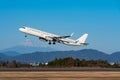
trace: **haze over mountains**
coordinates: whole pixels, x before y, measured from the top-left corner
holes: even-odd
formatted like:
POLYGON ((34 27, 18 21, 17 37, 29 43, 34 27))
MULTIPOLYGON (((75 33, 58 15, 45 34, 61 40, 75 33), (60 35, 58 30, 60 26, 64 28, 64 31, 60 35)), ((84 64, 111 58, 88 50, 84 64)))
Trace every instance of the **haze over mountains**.
POLYGON ((9 52, 12 53, 10 52, 22 53, 20 54, 26 53, 37 52, 35 51, 44 52, 55 51, 55 49, 48 47, 41 47, 29 46, 19 45, 17 46, 16 46, 9 48, 1 50, 0 51, 1 52, 7 53, 9 52))
POLYGON ((109 62, 120 62, 120 52, 116 52, 111 54, 107 54, 103 52, 97 50, 91 49, 86 49, 74 51, 56 51, 53 49, 48 47, 44 47, 40 48, 41 47, 35 48, 37 47, 33 47, 17 46, 19 47, 15 47, 3 50, 0 51, 0 59, 3 60, 10 60, 8 61, 16 60, 20 62, 28 62, 26 63, 35 62, 48 62, 53 60, 57 58, 61 58, 70 57, 82 59, 91 60, 107 60, 109 62), (21 53, 22 51, 22 55, 21 53))

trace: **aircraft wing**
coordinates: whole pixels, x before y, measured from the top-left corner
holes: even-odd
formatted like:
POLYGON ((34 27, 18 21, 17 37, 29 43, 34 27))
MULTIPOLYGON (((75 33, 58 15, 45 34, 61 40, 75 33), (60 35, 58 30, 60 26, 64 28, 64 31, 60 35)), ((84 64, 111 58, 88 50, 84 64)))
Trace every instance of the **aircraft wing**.
POLYGON ((72 35, 65 36, 61 36, 53 37, 55 36, 51 37, 48 38, 52 38, 52 39, 57 41, 58 40, 66 38, 73 36, 74 33, 70 34, 72 35))

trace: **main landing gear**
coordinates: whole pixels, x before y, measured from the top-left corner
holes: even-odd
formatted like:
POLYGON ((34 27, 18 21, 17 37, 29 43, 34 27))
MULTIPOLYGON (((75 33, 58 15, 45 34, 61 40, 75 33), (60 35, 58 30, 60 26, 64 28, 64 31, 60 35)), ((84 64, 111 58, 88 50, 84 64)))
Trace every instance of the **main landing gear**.
POLYGON ((48 44, 50 45, 53 44, 56 44, 54 40, 52 44, 51 42, 50 40, 48 44))
POLYGON ((51 45, 51 41, 50 40, 48 44, 51 45))
POLYGON ((55 41, 53 41, 53 44, 55 44, 55 41))

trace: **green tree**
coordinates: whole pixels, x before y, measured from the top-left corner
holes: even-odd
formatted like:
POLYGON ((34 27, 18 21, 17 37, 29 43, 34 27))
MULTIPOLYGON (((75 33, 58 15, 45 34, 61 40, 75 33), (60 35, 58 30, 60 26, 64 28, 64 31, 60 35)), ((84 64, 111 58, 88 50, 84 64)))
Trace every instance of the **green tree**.
POLYGON ((2 67, 8 67, 8 61, 4 61, 2 64, 2 67))
POLYGON ((17 68, 17 64, 16 60, 13 60, 12 65, 13 68, 17 68))

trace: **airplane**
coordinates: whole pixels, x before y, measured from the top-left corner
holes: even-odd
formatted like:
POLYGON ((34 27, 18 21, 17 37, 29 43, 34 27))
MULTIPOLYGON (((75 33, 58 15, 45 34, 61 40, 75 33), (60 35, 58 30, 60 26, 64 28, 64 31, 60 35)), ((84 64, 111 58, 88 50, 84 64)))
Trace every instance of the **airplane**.
POLYGON ((38 37, 39 39, 43 41, 48 42, 49 46, 51 44, 56 44, 56 42, 67 45, 72 46, 85 46, 89 44, 84 42, 86 41, 86 40, 88 36, 88 34, 86 33, 76 40, 70 39, 69 37, 73 36, 74 33, 73 33, 70 35, 65 36, 61 36, 50 33, 36 29, 28 27, 21 27, 23 28, 19 28, 19 31, 23 32, 24 34, 25 32, 25 37, 27 37, 27 35, 30 35, 38 37))

